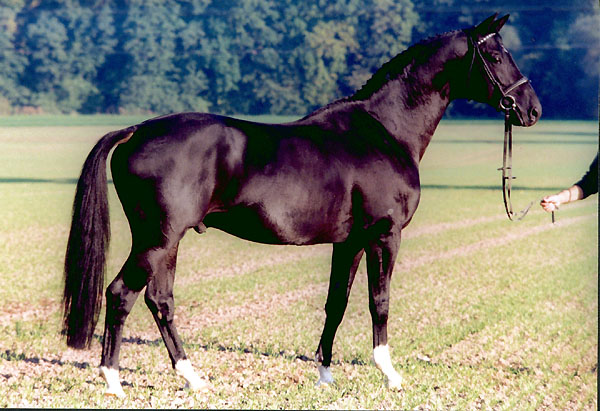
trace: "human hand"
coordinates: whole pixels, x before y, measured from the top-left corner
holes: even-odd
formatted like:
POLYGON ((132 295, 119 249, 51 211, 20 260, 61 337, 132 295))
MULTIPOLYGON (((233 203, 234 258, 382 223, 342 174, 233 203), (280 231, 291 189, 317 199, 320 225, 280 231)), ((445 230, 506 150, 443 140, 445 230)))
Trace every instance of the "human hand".
POLYGON ((565 204, 582 199, 583 197, 583 191, 578 185, 574 185, 558 193, 552 195, 546 196, 541 200, 540 204, 543 209, 548 212, 552 212, 559 209, 561 204, 565 204))
POLYGON ((559 207, 561 203, 561 198, 557 193, 553 195, 546 196, 541 200, 540 204, 543 209, 547 212, 552 212, 559 209, 559 207))

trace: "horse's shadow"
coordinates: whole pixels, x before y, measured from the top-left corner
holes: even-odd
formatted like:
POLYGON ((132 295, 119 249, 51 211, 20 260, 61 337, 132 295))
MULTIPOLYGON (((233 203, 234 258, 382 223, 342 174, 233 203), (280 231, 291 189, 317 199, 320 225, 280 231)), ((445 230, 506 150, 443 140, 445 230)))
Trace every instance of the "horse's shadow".
POLYGON ((11 361, 24 362, 30 364, 41 364, 43 363, 62 366, 69 365, 73 366, 79 369, 85 369, 90 367, 90 364, 87 362, 73 361, 65 361, 57 359, 48 359, 35 356, 28 356, 22 353, 18 353, 12 350, 6 350, 0 355, 4 360, 11 361))
MULTIPOLYGON (((298 360, 305 362, 315 362, 315 359, 303 354, 293 354, 283 350, 277 351, 269 351, 250 345, 246 347, 241 347, 227 346, 220 343, 210 342, 205 344, 193 343, 184 343, 184 347, 196 350, 230 352, 241 352, 245 354, 253 354, 271 358, 283 358, 291 361, 298 360)), ((125 344, 129 344, 153 346, 160 346, 164 344, 161 338, 154 339, 146 339, 138 337, 124 337, 122 341, 125 344)), ((358 365, 362 366, 368 364, 359 358, 354 358, 349 363, 353 365, 358 365)), ((95 334, 95 336, 101 343, 102 339, 100 335, 95 334)), ((331 361, 334 363, 342 363, 339 361, 331 361)))
MULTIPOLYGON (((9 361, 21 362, 38 366, 43 365, 41 364, 52 365, 61 367, 68 366, 72 366, 82 370, 96 368, 87 361, 66 361, 58 359, 49 359, 42 357, 34 356, 36 355, 29 356, 23 353, 18 353, 12 350, 6 350, 0 354, 0 358, 9 361)), ((0 382, 3 378, 7 380, 15 375, 3 372, 0 375, 0 382)), ((133 373, 139 372, 139 370, 125 367, 120 367, 121 370, 133 373)), ((86 380, 86 383, 96 385, 100 384, 98 381, 86 380)), ((132 386, 132 384, 126 381, 122 381, 122 384, 128 386, 132 386)))

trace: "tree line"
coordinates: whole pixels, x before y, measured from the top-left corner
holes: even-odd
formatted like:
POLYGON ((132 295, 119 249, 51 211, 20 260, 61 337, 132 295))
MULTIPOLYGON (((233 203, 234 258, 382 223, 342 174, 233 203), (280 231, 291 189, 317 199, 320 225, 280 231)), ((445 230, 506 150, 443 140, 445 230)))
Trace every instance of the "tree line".
MULTIPOLYGON (((192 110, 245 114, 304 114, 337 98, 351 94, 362 85, 380 65, 418 40, 434 34, 475 24, 496 11, 512 12, 509 24, 502 32, 505 43, 540 96, 546 117, 595 118, 598 114, 598 94, 600 31, 597 2, 586 0, 559 2, 545 0, 526 7, 521 1, 473 0, 184 0, 0 0, 0 113, 39 112, 58 113, 163 113, 192 110)), ((452 116, 491 114, 490 110, 474 103, 456 102, 448 113, 452 116)))

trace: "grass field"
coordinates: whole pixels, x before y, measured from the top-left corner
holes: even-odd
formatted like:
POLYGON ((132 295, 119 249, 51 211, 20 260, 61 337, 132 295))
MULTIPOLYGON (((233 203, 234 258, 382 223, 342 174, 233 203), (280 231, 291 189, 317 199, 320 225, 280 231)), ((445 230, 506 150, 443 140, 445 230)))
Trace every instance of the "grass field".
MULTIPOLYGON (((347 312, 335 340, 333 373, 337 383, 323 388, 314 388, 318 375, 313 358, 323 324, 331 246, 283 247, 253 244, 212 229, 202 236, 189 232, 180 246, 175 295, 178 310, 176 320, 190 359, 212 386, 210 393, 192 393, 182 390, 183 380, 171 370, 167 353, 148 310, 140 298, 128 320, 121 355, 121 375, 127 399, 104 398, 104 383, 98 375, 103 315, 90 351, 69 350, 59 335, 63 258, 76 179, 85 156, 100 136, 134 118, 102 117, 47 118, 47 121, 0 117, 0 407, 132 407, 385 409, 597 409, 598 287, 598 195, 560 209, 555 225, 537 204, 523 221, 511 224, 504 214, 500 184, 502 121, 443 121, 421 164, 422 200, 413 222, 407 227, 392 284, 389 330, 392 359, 405 380, 404 392, 389 392, 383 385, 383 378, 371 363, 371 330, 364 263, 359 270, 347 312)), ((514 170, 517 177, 513 198, 516 208, 574 183, 585 171, 598 149, 598 123, 544 121, 530 129, 515 128, 514 170)), ((111 185, 112 241, 109 256, 109 281, 115 275, 129 251, 130 239, 125 219, 111 185)))

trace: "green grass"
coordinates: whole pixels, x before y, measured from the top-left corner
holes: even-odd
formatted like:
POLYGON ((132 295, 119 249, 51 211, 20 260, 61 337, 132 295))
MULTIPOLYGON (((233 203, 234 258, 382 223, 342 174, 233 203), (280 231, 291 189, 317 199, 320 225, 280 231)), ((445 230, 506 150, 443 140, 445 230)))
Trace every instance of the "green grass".
MULTIPOLYGON (((597 409, 598 282, 597 196, 563 207, 557 214, 557 225, 536 204, 523 222, 510 223, 504 215, 499 171, 502 152, 502 121, 443 121, 421 163, 422 199, 414 219, 406 230, 392 285, 389 331, 393 362, 406 381, 403 393, 387 391, 380 373, 371 363, 371 330, 364 262, 360 267, 347 311, 335 341, 333 373, 337 383, 325 388, 314 388, 318 373, 312 359, 323 325, 331 246, 283 247, 254 244, 211 229, 201 237, 191 231, 181 243, 175 291, 178 324, 189 356, 201 375, 211 380, 214 390, 205 394, 184 392, 182 379, 172 372, 166 351, 151 317, 140 298, 127 322, 121 356, 121 377, 128 398, 121 400, 103 397, 104 383, 96 372, 100 357, 101 319, 90 351, 69 350, 59 335, 62 265, 75 184, 82 162, 96 140, 105 132, 142 119, 103 117, 0 118, 0 333, 0 406, 16 407, 209 408, 532 409, 597 409)), ((515 188, 512 197, 517 208, 575 182, 586 170, 598 147, 597 123, 544 121, 530 129, 515 128, 515 188)), ((128 254, 130 235, 112 185, 110 189, 112 236, 108 266, 110 281, 128 254)))

